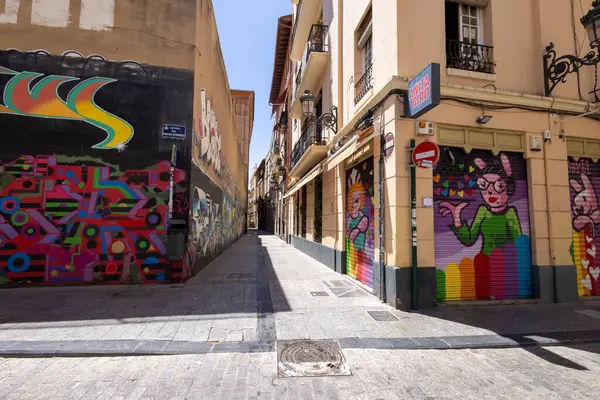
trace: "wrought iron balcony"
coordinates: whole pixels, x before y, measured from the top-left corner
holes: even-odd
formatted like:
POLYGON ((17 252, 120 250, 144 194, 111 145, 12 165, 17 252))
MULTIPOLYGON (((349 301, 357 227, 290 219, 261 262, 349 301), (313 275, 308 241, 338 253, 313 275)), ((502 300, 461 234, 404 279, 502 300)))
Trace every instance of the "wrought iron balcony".
POLYGON ((495 66, 493 55, 493 47, 489 46, 470 43, 453 40, 446 40, 446 45, 447 67, 452 68, 482 73, 493 74, 495 66))
POLYGON ((328 32, 329 26, 325 25, 313 24, 310 31, 309 38, 307 44, 306 54, 305 58, 308 59, 310 53, 314 51, 319 52, 329 52, 329 46, 326 41, 328 32))
POLYGON ((328 25, 321 25, 313 24, 311 27, 309 38, 306 44, 301 64, 296 75, 295 86, 294 99, 308 87, 308 89, 312 89, 312 84, 307 85, 305 81, 303 85, 303 81, 309 71, 311 76, 309 80, 314 80, 315 76, 320 77, 325 66, 323 62, 316 62, 313 59, 309 65, 310 54, 315 53, 329 53, 329 44, 327 43, 328 25), (304 90, 299 90, 302 86, 304 90), (310 66, 311 71, 308 70, 310 66))
POLYGON ((355 86, 355 90, 354 103, 357 104, 367 93, 373 86, 372 68, 373 68, 372 64, 367 67, 367 68, 363 75, 358 81, 355 86))
POLYGON ((290 168, 293 169, 301 158, 312 145, 320 145, 323 143, 322 136, 322 123, 320 119, 316 121, 316 123, 307 121, 303 124, 301 137, 297 141, 291 154, 291 164, 290 168))

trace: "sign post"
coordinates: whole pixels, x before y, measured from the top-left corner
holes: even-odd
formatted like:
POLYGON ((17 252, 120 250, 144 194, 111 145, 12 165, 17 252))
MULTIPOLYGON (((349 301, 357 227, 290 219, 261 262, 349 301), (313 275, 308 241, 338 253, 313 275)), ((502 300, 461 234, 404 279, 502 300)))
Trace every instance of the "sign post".
MULTIPOLYGON (((417 209, 416 186, 416 167, 411 165, 411 218, 412 240, 411 256, 412 294, 412 309, 417 310, 418 308, 418 268, 417 245, 417 209)), ((410 147, 412 149, 412 155, 413 161, 415 156, 415 140, 411 138, 410 147)))

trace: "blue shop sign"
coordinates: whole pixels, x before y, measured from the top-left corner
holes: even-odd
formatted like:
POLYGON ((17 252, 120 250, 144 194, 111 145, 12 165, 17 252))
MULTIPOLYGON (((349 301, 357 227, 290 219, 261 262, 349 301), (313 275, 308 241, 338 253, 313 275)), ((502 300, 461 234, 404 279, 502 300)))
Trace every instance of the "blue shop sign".
POLYGON ((185 139, 186 137, 186 128, 185 126, 177 125, 165 124, 164 126, 163 124, 162 136, 163 138, 172 139, 185 139))
POLYGON ((440 64, 436 63, 432 63, 422 71, 409 83, 407 95, 405 97, 405 117, 410 118, 417 118, 440 104, 440 64))

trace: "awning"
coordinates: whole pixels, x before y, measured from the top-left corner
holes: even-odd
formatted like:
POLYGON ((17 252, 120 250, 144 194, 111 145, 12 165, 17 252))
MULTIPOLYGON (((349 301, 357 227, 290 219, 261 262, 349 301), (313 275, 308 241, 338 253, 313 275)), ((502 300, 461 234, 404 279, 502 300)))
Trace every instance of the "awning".
POLYGON ((357 138, 353 138, 351 144, 341 151, 339 151, 333 155, 330 159, 327 160, 324 167, 326 172, 331 170, 341 163, 350 156, 356 151, 358 146, 356 142, 357 138))
POLYGON ((301 179, 293 188, 289 190, 283 198, 285 199, 286 198, 292 195, 300 189, 305 185, 314 179, 320 174, 322 173, 323 168, 319 165, 301 179))
POLYGON ((279 95, 275 102, 273 103, 272 110, 272 116, 277 111, 277 107, 278 107, 284 104, 287 97, 287 86, 279 95))

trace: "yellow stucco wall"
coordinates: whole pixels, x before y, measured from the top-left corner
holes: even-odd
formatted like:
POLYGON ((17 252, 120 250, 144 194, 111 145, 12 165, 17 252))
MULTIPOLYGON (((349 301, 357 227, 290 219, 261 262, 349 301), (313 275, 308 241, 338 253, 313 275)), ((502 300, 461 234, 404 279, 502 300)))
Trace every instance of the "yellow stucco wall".
POLYGON ((33 6, 33 0, 20 0, 16 15, 16 23, 0 23, 0 48, 15 48, 22 51, 28 51, 42 49, 57 55, 70 50, 78 51, 86 57, 92 54, 100 54, 108 60, 130 60, 157 66, 192 69, 196 51, 194 43, 196 16, 196 0, 151 0, 108 1, 113 6, 94 11, 97 15, 82 13, 82 7, 97 0, 70 1, 66 7, 52 13, 55 18, 49 19, 45 14, 45 7, 57 7, 66 0, 59 0, 55 3, 41 1, 39 5, 33 6), (93 23, 108 24, 102 28, 93 28, 93 23))

